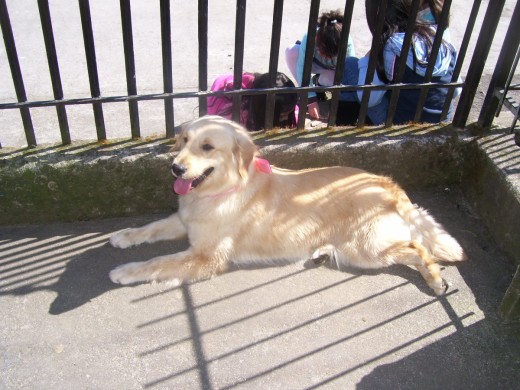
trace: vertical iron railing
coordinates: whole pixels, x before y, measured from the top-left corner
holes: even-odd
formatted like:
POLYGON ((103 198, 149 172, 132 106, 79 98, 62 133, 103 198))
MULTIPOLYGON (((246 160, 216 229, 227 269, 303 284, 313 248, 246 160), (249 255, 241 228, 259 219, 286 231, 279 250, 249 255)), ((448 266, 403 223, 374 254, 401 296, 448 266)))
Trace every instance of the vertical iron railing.
MULTIPOLYGON (((472 7, 466 28, 459 50, 457 60, 452 77, 451 82, 455 82, 459 80, 461 71, 475 24, 480 6, 481 4, 481 0, 475 0, 472 7)), ((450 108, 452 99, 455 93, 455 88, 449 88, 446 99, 441 116, 441 120, 447 120, 448 112, 450 108)))
MULTIPOLYGON (((207 81, 208 73, 208 0, 198 0, 198 38, 199 42, 198 49, 199 66, 198 73, 199 76, 198 81, 199 91, 206 91, 208 88, 208 79, 207 81)), ((207 115, 207 98, 204 96, 199 96, 199 116, 207 115)))
MULTIPOLYGON (((435 37, 432 46, 431 53, 428 60, 428 64, 424 78, 424 82, 427 83, 431 82, 433 74, 434 68, 441 44, 444 38, 444 32, 447 28, 449 17, 449 12, 451 5, 451 0, 444 0, 443 6, 435 37)), ((429 88, 422 88, 417 105, 414 120, 419 123, 424 105, 425 104, 429 88)))
MULTIPOLYGON (((121 21, 122 27, 124 53, 127 90, 129 96, 137 96, 137 91, 136 73, 133 43, 133 38, 130 0, 120 0, 121 21)), ((140 134, 139 113, 137 100, 128 100, 130 116, 131 134, 133 138, 139 138, 140 134)))
MULTIPOLYGON (((338 49, 336 69, 335 72, 333 85, 337 86, 341 84, 343 77, 343 70, 345 63, 345 59, 351 27, 351 23, 353 12, 354 0, 347 0, 345 4, 344 15, 340 39, 340 45, 338 49)), ((340 92, 335 90, 332 94, 332 98, 330 102, 329 116, 328 121, 328 126, 334 126, 336 123, 337 115, 337 111, 339 103, 340 92)))
MULTIPOLYGON (((311 4, 309 14, 306 46, 302 80, 301 83, 301 87, 305 87, 309 86, 311 78, 311 71, 315 44, 316 30, 320 4, 320 0, 311 0, 311 4)), ((299 105, 298 128, 300 130, 304 128, 307 109, 308 97, 306 92, 299 93, 299 105)))
POLYGON ((479 84, 495 33, 504 6, 505 0, 495 0, 489 3, 486 12, 476 44, 472 59, 470 63, 464 87, 461 94, 453 119, 453 125, 458 128, 464 128, 467 122, 473 101, 477 91, 479 84))
MULTIPOLYGON (((236 90, 240 90, 242 85, 243 66, 245 33, 246 13, 247 0, 237 0, 236 11, 235 40, 234 64, 233 89, 236 90)), ((242 102, 242 95, 237 94, 233 96, 233 108, 232 117, 234 121, 240 122, 240 114, 242 102)))
MULTIPOLYGON (((376 68, 377 54, 379 50, 380 43, 381 43, 379 38, 382 34, 383 26, 387 4, 387 0, 381 0, 380 3, 375 30, 376 30, 373 38, 370 51, 368 68, 365 80, 365 84, 371 84, 373 80, 376 68)), ((366 119, 368 108, 368 104, 370 96, 370 89, 364 89, 362 96, 357 125, 360 127, 364 126, 366 119)))
POLYGON ((519 99, 509 95, 511 91, 520 91, 520 83, 512 84, 514 76, 520 61, 520 44, 517 48, 516 54, 514 59, 508 76, 504 86, 495 87, 495 95, 499 101, 495 116, 496 115, 498 117, 503 105, 513 114, 513 119, 510 128, 510 133, 514 133, 514 139, 516 144, 520 147, 520 129, 516 129, 516 125, 520 117, 520 104, 519 99))
MULTIPOLYGON (((101 96, 97 66, 96 56, 93 33, 91 19, 89 0, 79 0, 79 5, 82 28, 85 50, 91 95, 93 98, 97 98, 101 96)), ((103 109, 101 103, 93 102, 93 109, 98 141, 99 140, 106 140, 106 132, 104 120, 103 109)))
MULTIPOLYGON (((54 99, 58 101, 62 100, 64 97, 56 50, 48 0, 38 0, 38 5, 40 17, 47 57, 48 64, 50 73, 54 99)), ((71 139, 66 110, 64 105, 58 103, 56 106, 57 115, 61 134, 62 143, 66 145, 71 143, 71 139)))
MULTIPOLYGON (((278 67, 282 22, 284 0, 275 0, 273 12, 273 16, 270 51, 269 64, 269 82, 268 87, 272 89, 275 85, 278 67)), ((275 95, 268 94, 266 98, 265 129, 270 130, 273 126, 273 118, 275 106, 275 95)))
MULTIPOLYGON (((15 90, 18 102, 22 103, 27 101, 26 93, 21 70, 15 43, 8 11, 5 0, 0 0, 0 23, 8 60, 10 67, 15 90)), ((20 112, 28 146, 32 147, 37 145, 33 124, 29 108, 25 107, 21 107, 20 112)))
POLYGON ((495 90, 498 87, 504 87, 511 70, 516 67, 515 61, 520 45, 520 1, 518 1, 513 12, 510 24, 508 28, 500 54, 485 97, 481 113, 478 119, 478 123, 484 127, 489 127, 492 123, 493 117, 497 112, 500 100, 496 97, 495 90))
POLYGON ((509 109, 513 115, 513 119, 511 123, 510 132, 515 134, 515 143, 520 147, 520 129, 515 129, 517 123, 520 117, 520 104, 519 99, 509 95, 511 91, 520 91, 520 83, 513 84, 513 79, 519 63, 520 61, 520 45, 517 45, 516 54, 513 61, 506 81, 503 86, 498 86, 493 89, 498 100, 498 105, 495 116, 499 116, 501 110, 503 106, 509 109))
MULTIPOLYGON (((163 73, 163 91, 166 93, 173 93, 173 80, 172 69, 173 65, 172 60, 171 33, 171 23, 170 0, 160 0, 161 37, 163 73)), ((174 115, 173 98, 165 98, 164 101, 165 116, 166 132, 166 137, 174 137, 174 115)))
MULTIPOLYGON (((401 83, 404 75, 407 60, 412 41, 414 25, 410 23, 408 24, 403 42, 403 47, 398 61, 397 70, 393 81, 397 84, 401 83)), ((391 91, 387 116, 385 126, 387 127, 391 126, 396 110, 400 93, 399 88, 391 91)), ((416 19, 420 4, 420 0, 414 0, 410 14, 410 17, 414 20, 416 19)))

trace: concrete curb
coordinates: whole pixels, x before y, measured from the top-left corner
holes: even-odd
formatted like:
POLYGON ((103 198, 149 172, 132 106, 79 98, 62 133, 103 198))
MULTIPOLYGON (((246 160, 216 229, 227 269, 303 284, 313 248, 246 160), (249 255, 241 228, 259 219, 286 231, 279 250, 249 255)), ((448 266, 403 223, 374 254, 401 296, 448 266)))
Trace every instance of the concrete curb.
MULTIPOLYGON (((171 192, 172 178, 169 170, 171 155, 170 148, 173 141, 165 139, 113 142, 106 144, 88 143, 62 147, 44 147, 30 150, 1 153, 0 194, 2 201, 0 208, 0 225, 62 221, 72 221, 141 214, 151 212, 172 210, 176 208, 176 196, 171 192)), ((312 131, 275 131, 256 134, 255 138, 261 153, 274 165, 295 169, 310 167, 343 165, 360 167, 374 172, 391 176, 406 188, 422 188, 461 182, 464 151, 471 138, 450 128, 404 126, 385 130, 319 129, 312 131)))
POLYGON ((77 144, 66 147, 53 147, 3 154, 1 162, 0 185, 2 198, 0 224, 35 223, 59 221, 73 221, 134 214, 150 211, 165 210, 174 200, 168 189, 169 167, 167 152, 169 148, 165 140, 151 142, 139 141, 112 143, 106 145, 92 144, 77 144))

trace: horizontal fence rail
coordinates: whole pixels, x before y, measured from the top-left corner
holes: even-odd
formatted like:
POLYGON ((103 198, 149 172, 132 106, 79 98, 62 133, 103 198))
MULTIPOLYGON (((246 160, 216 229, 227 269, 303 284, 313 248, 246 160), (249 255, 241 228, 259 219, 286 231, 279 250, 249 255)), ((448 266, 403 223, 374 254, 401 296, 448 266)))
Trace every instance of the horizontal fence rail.
MULTIPOLYGON (((376 73, 376 53, 380 43, 377 32, 372 41, 370 57, 365 85, 345 85, 341 84, 346 50, 351 28, 355 0, 346 0, 342 9, 344 16, 337 66, 332 86, 311 86, 311 71, 318 17, 320 13, 320 0, 310 0, 307 33, 307 41, 301 86, 293 88, 274 88, 278 67, 284 6, 284 0, 274 0, 269 57, 269 88, 241 90, 243 72, 247 0, 237 0, 234 27, 234 61, 233 65, 234 91, 208 91, 208 54, 210 50, 208 36, 209 25, 208 0, 198 0, 197 7, 198 15, 192 17, 197 24, 198 44, 198 90, 183 92, 174 92, 171 10, 170 0, 160 0, 159 4, 162 75, 162 90, 155 93, 139 93, 138 89, 132 19, 132 1, 120 0, 119 5, 127 95, 107 96, 102 93, 98 70, 98 62, 89 0, 78 0, 78 4, 90 92, 90 97, 70 98, 65 97, 61 80, 50 9, 48 0, 38 0, 37 3, 54 99, 50 100, 28 100, 6 0, 0 0, 0 21, 5 48, 17 102, 0 103, 0 111, 19 109, 28 147, 37 145, 31 109, 41 107, 55 107, 63 145, 72 143, 66 106, 91 104, 98 140, 102 141, 107 138, 106 119, 104 103, 127 103, 131 138, 139 138, 141 134, 139 101, 164 100, 164 134, 170 138, 175 132, 175 117, 174 102, 183 99, 198 99, 198 116, 207 114, 207 97, 229 95, 233 101, 233 119, 239 120, 242 97, 261 94, 266 96, 265 129, 271 129, 273 124, 275 94, 297 93, 299 109, 298 128, 302 129, 305 124, 309 92, 331 92, 328 126, 334 126, 341 92, 352 91, 362 91, 357 127, 364 126, 371 92, 377 90, 391 90, 387 117, 384 126, 391 126, 393 121, 401 91, 408 89, 419 89, 420 93, 414 120, 419 121, 428 92, 432 88, 445 87, 449 94, 441 117, 446 120, 451 99, 456 88, 462 87, 462 94, 452 123, 460 128, 465 126, 505 0, 495 0, 488 7, 479 32, 477 44, 465 81, 460 81, 461 71, 481 4, 480 0, 474 0, 468 23, 459 51, 451 83, 432 82, 433 65, 441 47, 443 33, 448 27, 452 0, 445 0, 423 83, 412 84, 402 83, 407 58, 413 39, 412 23, 405 32, 403 50, 397 64, 394 83, 387 85, 370 85, 376 73)), ((384 12, 390 0, 381 0, 376 32, 382 31, 384 12)), ((415 20, 418 13, 421 0, 414 0, 409 18, 415 20)))
POLYGON ((232 96, 255 95, 272 95, 305 92, 347 91, 370 90, 385 90, 408 89, 416 89, 420 87, 450 87, 455 88, 464 86, 464 82, 453 82, 450 83, 399 84, 385 85, 371 85, 347 86, 343 85, 329 86, 285 87, 279 87, 256 89, 241 89, 225 91, 209 91, 187 92, 161 93, 154 94, 128 95, 99 97, 62 99, 58 100, 34 101, 30 101, 14 103, 0 103, 0 109, 14 109, 57 106, 60 105, 76 105, 100 103, 115 103, 135 101, 198 98, 204 98, 210 96, 232 96))

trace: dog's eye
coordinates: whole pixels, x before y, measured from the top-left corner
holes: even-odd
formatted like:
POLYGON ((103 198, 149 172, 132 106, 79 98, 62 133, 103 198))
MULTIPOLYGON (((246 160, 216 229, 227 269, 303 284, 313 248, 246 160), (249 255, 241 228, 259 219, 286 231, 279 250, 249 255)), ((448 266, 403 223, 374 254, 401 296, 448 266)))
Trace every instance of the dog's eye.
POLYGON ((188 138, 186 137, 184 137, 183 140, 184 143, 187 143, 188 142, 188 138))
POLYGON ((202 150, 206 151, 210 151, 214 149, 214 148, 211 144, 207 143, 206 143, 202 145, 202 150))

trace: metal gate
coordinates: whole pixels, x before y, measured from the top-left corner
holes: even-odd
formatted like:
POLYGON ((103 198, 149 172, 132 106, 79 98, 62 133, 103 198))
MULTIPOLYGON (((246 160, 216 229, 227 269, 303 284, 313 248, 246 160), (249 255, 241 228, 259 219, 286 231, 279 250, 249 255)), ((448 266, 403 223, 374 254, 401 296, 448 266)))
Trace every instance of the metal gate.
MULTIPOLYGON (((357 126, 364 126, 370 92, 377 89, 388 89, 393 90, 385 126, 391 126, 400 90, 413 88, 422 90, 415 117, 418 121, 429 89, 441 85, 449 89, 449 97, 443 111, 444 118, 452 95, 456 87, 462 87, 462 93, 452 122, 454 126, 461 128, 465 126, 500 17, 505 0, 495 0, 489 4, 481 25, 475 50, 464 82, 458 82, 481 4, 481 0, 474 0, 451 83, 439 84, 431 82, 432 66, 427 69, 424 84, 405 84, 400 82, 406 61, 400 61, 397 70, 398 79, 394 84, 382 86, 370 85, 374 75, 376 63, 375 54, 371 54, 365 86, 342 85, 341 80, 344 56, 348 39, 342 39, 334 85, 329 87, 310 86, 312 56, 321 0, 311 0, 309 8, 308 38, 302 85, 296 88, 274 88, 280 49, 280 34, 284 9, 284 0, 275 0, 273 8, 269 68, 271 88, 248 90, 240 89, 243 71, 245 19, 247 0, 236 0, 234 60, 233 72, 235 90, 223 92, 208 91, 208 22, 208 0, 198 0, 198 89, 190 92, 173 92, 171 39, 172 35, 170 0, 159 0, 160 12, 163 79, 163 89, 155 93, 141 94, 137 91, 131 7, 131 0, 119 0, 127 90, 127 95, 109 96, 103 94, 100 87, 89 0, 78 0, 91 96, 76 98, 64 97, 48 0, 37 0, 43 36, 52 84, 54 99, 34 101, 27 99, 24 83, 6 0, 0 0, 0 22, 7 56, 16 93, 17 102, 0 103, 0 110, 19 110, 22 120, 28 147, 37 145, 31 113, 31 108, 55 106, 63 145, 72 143, 66 106, 83 105, 92 105, 98 141, 107 139, 104 114, 104 104, 125 101, 128 105, 130 124, 130 136, 135 139, 141 136, 138 101, 163 100, 165 116, 164 120, 165 136, 170 137, 174 134, 175 116, 173 101, 177 99, 198 99, 200 116, 207 113, 207 97, 211 95, 232 95, 234 102, 233 118, 238 119, 240 102, 243 95, 267 94, 266 129, 272 128, 275 94, 292 93, 297 92, 299 96, 299 129, 304 128, 308 91, 330 91, 332 95, 330 115, 328 121, 329 127, 336 124, 336 114, 340 92, 363 90, 357 126)), ((516 118, 518 118, 518 105, 510 106, 509 99, 500 97, 518 86, 505 86, 508 78, 503 69, 513 69, 512 64, 518 62, 519 33, 517 24, 512 23, 481 116, 481 123, 488 127, 499 104, 516 108, 516 118), (504 92, 500 95, 496 88, 504 92)), ((433 45, 430 63, 434 63, 438 53, 444 29, 448 26, 448 17, 452 1, 445 0, 437 35, 433 45)), ((345 0, 342 37, 348 37, 350 30, 355 0, 345 0)), ((409 51, 412 31, 406 32, 404 51, 409 51)), ((415 20, 420 0, 415 0, 411 17, 415 20)), ((512 21, 519 20, 519 3, 517 2, 512 21)), ((373 39, 371 53, 375 53, 380 41, 373 39)), ((383 15, 379 15, 379 26, 383 21, 383 15)), ((380 4, 384 7, 388 1, 382 0, 380 4)))

